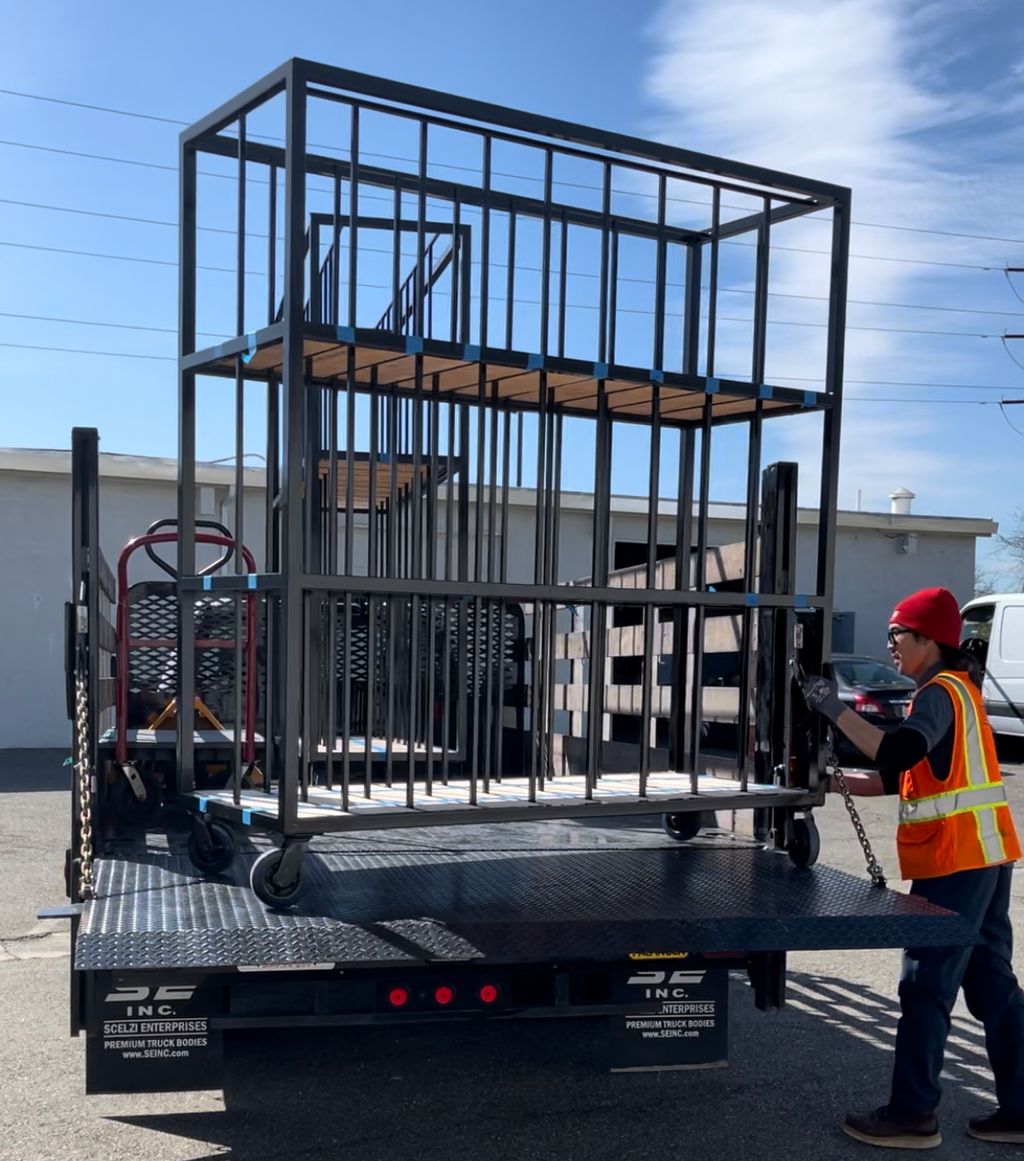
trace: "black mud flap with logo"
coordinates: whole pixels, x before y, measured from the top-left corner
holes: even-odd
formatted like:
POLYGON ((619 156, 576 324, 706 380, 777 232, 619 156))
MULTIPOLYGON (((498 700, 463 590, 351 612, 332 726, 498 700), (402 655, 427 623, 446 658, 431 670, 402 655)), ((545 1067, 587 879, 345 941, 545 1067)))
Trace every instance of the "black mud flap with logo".
POLYGON ((611 1017, 610 1071, 645 1071, 721 1067, 727 1064, 728 972, 718 965, 709 968, 699 957, 680 956, 676 958, 633 962, 615 973, 613 998, 630 1006, 627 1013, 611 1017))
POLYGON ((172 978, 125 982, 123 978, 103 973, 92 978, 89 1020, 86 1029, 86 1093, 93 1094, 203 1090, 222 1088, 222 1031, 212 1025, 223 1009, 222 988, 206 979, 191 982, 172 978))

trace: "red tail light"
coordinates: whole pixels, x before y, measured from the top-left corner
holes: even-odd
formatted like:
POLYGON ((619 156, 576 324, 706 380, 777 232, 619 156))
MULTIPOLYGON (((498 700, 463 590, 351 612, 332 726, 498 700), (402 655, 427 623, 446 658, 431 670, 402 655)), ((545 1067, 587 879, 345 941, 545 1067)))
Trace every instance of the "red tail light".
POLYGON ((395 986, 389 991, 387 998, 390 1005, 395 1008, 402 1008, 409 1002, 410 996, 408 989, 400 986, 395 986))
POLYGON ((434 999, 437 1004, 441 1006, 446 1006, 452 1003, 454 999, 454 992, 452 988, 446 985, 441 985, 434 989, 434 999))
POLYGON ((485 984, 479 990, 479 998, 482 1003, 488 1005, 496 1003, 499 998, 500 994, 498 987, 492 984, 485 984))
POLYGON ((884 712, 882 704, 874 698, 861 694, 857 694, 854 700, 854 708, 857 712, 864 713, 882 714, 884 712))

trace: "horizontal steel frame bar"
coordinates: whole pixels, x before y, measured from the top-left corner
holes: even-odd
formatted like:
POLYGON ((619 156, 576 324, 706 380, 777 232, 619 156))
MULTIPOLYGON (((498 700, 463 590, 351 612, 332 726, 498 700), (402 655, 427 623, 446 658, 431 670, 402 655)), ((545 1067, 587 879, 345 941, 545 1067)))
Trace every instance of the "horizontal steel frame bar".
MULTIPOLYGON (((662 607, 704 607, 737 612, 752 608, 824 609, 828 601, 823 596, 749 593, 703 592, 669 589, 636 589, 563 585, 546 585, 407 578, 306 574, 294 578, 302 592, 315 595, 354 593, 376 595, 405 595, 445 598, 451 601, 469 601, 478 597, 484 600, 504 600, 522 604, 553 603, 565 606, 604 605, 624 605, 662 607)), ((280 573, 181 578, 180 589, 187 592, 279 591, 284 583, 280 573)))
MULTIPOLYGON (((745 400, 765 399, 792 404, 793 411, 777 411, 765 416, 767 420, 782 414, 816 411, 832 407, 833 395, 827 391, 813 392, 791 387, 659 370, 656 380, 649 369, 611 364, 602 369, 608 381, 628 381, 631 387, 649 386, 656 382, 662 386, 745 400)), ((582 380, 594 376, 595 364, 578 359, 546 355, 542 360, 535 354, 499 348, 474 348, 472 359, 467 358, 466 346, 441 340, 425 338, 416 342, 424 357, 449 358, 463 366, 480 363, 519 369, 542 369, 555 374, 578 374, 582 380)), ((181 360, 181 369, 195 372, 235 376, 235 366, 212 367, 238 355, 244 356, 281 341, 279 323, 192 353, 181 360)), ((369 328, 333 327, 306 323, 303 328, 304 337, 316 342, 344 344, 354 342, 379 350, 392 350, 399 358, 407 353, 406 336, 369 328)), ((496 409, 530 410, 534 407, 511 396, 487 403, 496 409)), ((701 419, 679 424, 670 413, 661 416, 662 424, 700 427, 701 419)), ((280 377, 280 372, 246 372, 244 376, 255 380, 280 377)), ((633 417, 614 413, 615 422, 627 422, 633 417)), ((328 381, 308 378, 311 388, 328 381)), ((468 396, 452 393, 450 398, 465 401, 468 396)), ((566 413, 571 412, 571 403, 560 405, 566 413)), ((728 419, 715 418, 714 427, 728 419)), ((750 415, 742 414, 736 418, 747 421, 750 415)), ((643 424, 650 426, 649 418, 641 417, 643 424)), ((609 400, 614 400, 614 390, 608 393, 609 400)))
POLYGON ((805 179, 788 173, 743 163, 625 135, 465 98, 448 93, 384 79, 345 69, 297 58, 292 63, 306 83, 414 107, 535 136, 559 140, 600 153, 605 160, 609 154, 626 154, 645 161, 712 174, 721 181, 731 180, 771 187, 780 192, 814 197, 827 201, 843 199, 849 192, 843 187, 805 179))
MULTIPOLYGON (((521 216, 564 218, 571 224, 598 229, 616 227, 621 233, 643 238, 656 239, 660 236, 677 243, 711 241, 710 231, 692 230, 666 224, 659 230, 655 222, 612 213, 605 216, 602 212, 552 201, 547 205, 542 199, 490 189, 485 196, 480 187, 429 177, 421 180, 418 176, 401 171, 372 166, 359 162, 358 171, 360 184, 380 187, 392 191, 397 187, 402 193, 419 194, 422 187, 428 197, 449 200, 457 195, 460 204, 481 207, 485 204, 493 211, 514 211, 521 216)), ((350 162, 315 153, 306 153, 304 161, 307 175, 350 181, 350 162)), ((279 167, 284 165, 285 150, 281 147, 246 141, 246 161, 279 167)), ((201 145, 201 151, 233 159, 237 157, 238 144, 228 136, 206 139, 201 145)), ((818 211, 824 207, 817 205, 807 207, 802 204, 797 208, 786 206, 790 217, 818 211)))
MULTIPOLYGON (((824 793, 780 788, 776 792, 738 790, 729 794, 693 794, 653 799, 638 799, 626 802, 596 799, 574 804, 533 804, 451 808, 430 805, 428 809, 394 809, 340 816, 333 813, 289 820, 280 815, 258 814, 249 808, 208 798, 199 793, 183 796, 182 803, 204 814, 242 824, 252 830, 267 831, 287 837, 309 836, 346 831, 396 829, 414 827, 452 825, 478 825, 483 822, 511 822, 538 821, 545 818, 603 818, 710 810, 797 809, 821 805, 824 793)), ((430 801, 423 793, 417 798, 421 805, 430 801)), ((267 802, 275 802, 275 795, 271 792, 267 802)))
POLYGON ((285 90, 292 74, 292 61, 283 64, 200 120, 183 130, 178 139, 182 146, 192 145, 198 140, 217 133, 238 118, 265 103, 285 90))

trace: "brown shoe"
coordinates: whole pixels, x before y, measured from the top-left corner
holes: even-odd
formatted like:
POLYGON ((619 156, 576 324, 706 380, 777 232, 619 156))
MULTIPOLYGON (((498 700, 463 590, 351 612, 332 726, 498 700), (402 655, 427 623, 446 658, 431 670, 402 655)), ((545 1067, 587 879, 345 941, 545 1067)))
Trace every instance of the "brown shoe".
POLYGON ((942 1139, 939 1130, 937 1117, 933 1114, 910 1116, 892 1112, 888 1106, 883 1106, 873 1111, 847 1114, 842 1128, 848 1135, 861 1142, 887 1148, 928 1149, 940 1146, 942 1139))
POLYGON ((1018 1144, 1024 1145, 1024 1118, 1007 1113, 1000 1109, 988 1116, 971 1118, 969 1122, 967 1132, 970 1137, 997 1143, 1018 1144))

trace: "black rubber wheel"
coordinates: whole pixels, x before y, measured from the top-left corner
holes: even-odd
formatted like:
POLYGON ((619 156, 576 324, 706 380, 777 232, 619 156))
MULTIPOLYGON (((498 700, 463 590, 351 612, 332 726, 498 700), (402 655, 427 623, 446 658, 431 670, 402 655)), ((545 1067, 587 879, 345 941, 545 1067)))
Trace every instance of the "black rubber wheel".
POLYGON ((109 805, 114 818, 119 822, 131 825, 140 825, 149 821, 159 809, 161 800, 161 787, 155 776, 150 770, 144 768, 136 770, 145 790, 145 796, 141 799, 136 796, 126 775, 119 771, 114 781, 109 787, 109 805))
POLYGON ((297 872, 292 883, 282 887, 273 880, 283 858, 283 850, 274 848, 259 856, 253 864, 250 873, 250 885, 255 895, 267 906, 273 908, 286 908, 294 904, 301 896, 305 887, 301 872, 297 872))
POLYGON ((794 864, 800 868, 807 868, 816 863, 820 853, 820 836, 816 824, 810 815, 793 818, 791 837, 787 851, 794 864))
POLYGON ((232 863, 236 853, 237 845, 234 833, 226 823, 214 819, 207 827, 209 844, 205 850, 195 834, 191 834, 188 840, 188 852, 190 860, 197 870, 206 875, 217 875, 226 870, 232 863))
POLYGON ((678 841, 687 841, 697 836, 703 824, 703 812, 697 811, 692 812, 666 813, 662 815, 662 825, 665 832, 668 836, 678 841))

